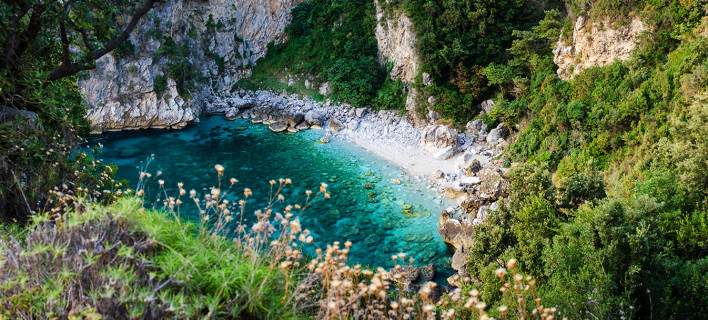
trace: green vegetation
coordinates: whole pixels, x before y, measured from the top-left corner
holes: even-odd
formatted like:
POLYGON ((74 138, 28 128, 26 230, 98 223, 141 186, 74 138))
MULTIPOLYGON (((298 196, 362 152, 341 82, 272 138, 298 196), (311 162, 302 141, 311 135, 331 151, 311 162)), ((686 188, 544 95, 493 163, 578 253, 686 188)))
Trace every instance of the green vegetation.
MULTIPOLYGON (((642 43, 631 60, 585 71, 568 82, 557 78, 550 50, 564 28, 559 12, 551 11, 533 30, 513 32, 516 37, 510 48, 511 58, 506 66, 490 66, 485 69, 501 88, 496 97, 497 107, 483 119, 490 124, 505 122, 520 129, 505 155, 516 164, 512 169, 510 195, 500 210, 477 228, 475 245, 470 249, 468 269, 477 279, 486 280, 498 265, 496 258, 514 256, 522 260, 522 269, 539 278, 541 296, 561 308, 569 318, 689 318, 708 310, 704 296, 707 291, 708 258, 705 244, 708 234, 707 186, 708 144, 705 139, 708 78, 708 40, 704 37, 708 22, 703 18, 701 2, 655 1, 650 6, 636 0, 636 9, 657 31, 642 43)), ((608 12, 613 8, 604 6, 599 9, 585 6, 585 12, 608 12)), ((499 294, 490 288, 481 291, 488 301, 499 294)))
POLYGON ((359 106, 371 106, 378 109, 402 109, 404 105, 404 87, 400 82, 389 79, 385 68, 379 64, 377 56, 378 50, 374 33, 376 21, 374 3, 368 0, 343 1, 319 0, 309 0, 295 7, 292 12, 293 18, 286 31, 287 42, 269 47, 267 56, 259 61, 253 71, 253 77, 241 83, 242 88, 265 88, 313 95, 320 84, 328 82, 330 86, 331 96, 335 101, 344 102, 359 106), (301 79, 300 84, 291 87, 287 85, 287 77, 291 75, 301 79), (308 79, 316 87, 309 89, 304 87, 304 79, 308 79))
MULTIPOLYGON (((290 184, 282 178, 268 208, 256 211, 256 221, 249 230, 237 229, 232 235, 227 227, 233 214, 226 203, 206 208, 198 224, 182 221, 177 214, 180 196, 171 197, 163 211, 145 210, 141 198, 127 195, 108 207, 74 198, 75 209, 58 217, 38 213, 25 231, 0 228, 0 319, 44 317, 94 319, 106 318, 179 319, 209 318, 214 319, 336 319, 386 317, 391 319, 430 318, 436 314, 483 318, 488 315, 527 317, 534 312, 549 320, 557 314, 557 309, 542 306, 533 278, 525 278, 519 271, 517 262, 512 259, 505 266, 496 270, 495 285, 510 288, 502 294, 507 304, 498 309, 486 310, 477 290, 460 279, 466 290, 444 295, 436 303, 434 283, 424 283, 418 292, 407 290, 406 274, 410 268, 403 253, 393 257, 401 263, 392 269, 374 271, 347 265, 347 255, 353 243, 333 243, 308 262, 299 250, 313 239, 307 230, 302 230, 294 214, 305 209, 314 197, 328 194, 325 186, 301 207, 282 204, 281 192, 290 184)), ((205 203, 221 203, 220 193, 212 189, 205 203)), ((244 189, 244 197, 248 198, 250 189, 244 189)), ((201 203, 196 196, 190 196, 197 203, 201 203)))
POLYGON ((194 225, 175 220, 161 213, 143 210, 140 199, 127 197, 108 207, 87 203, 78 211, 73 211, 54 223, 45 215, 35 216, 24 241, 0 246, 3 250, 0 262, 4 271, 0 278, 0 319, 4 316, 11 318, 40 316, 89 318, 99 316, 117 318, 236 318, 240 317, 282 319, 293 318, 293 310, 285 301, 292 288, 287 288, 287 273, 283 273, 259 257, 251 257, 228 239, 198 233, 194 225))
MULTIPOLYGON (((23 222, 35 220, 27 229, 14 225, 0 225, 0 317, 69 316, 172 317, 354 317, 356 311, 397 313, 403 308, 418 316, 454 311, 459 317, 487 314, 480 301, 488 301, 492 316, 521 315, 531 309, 552 314, 555 310, 533 305, 538 297, 570 318, 693 318, 708 311, 708 140, 708 44, 704 2, 696 0, 574 0, 570 1, 402 0, 380 2, 387 14, 402 9, 414 20, 423 70, 432 75, 432 85, 413 84, 421 93, 418 97, 436 96, 435 109, 458 125, 478 116, 489 126, 503 123, 516 130, 505 155, 512 167, 507 199, 476 228, 466 267, 470 277, 462 293, 449 293, 435 304, 424 289, 419 295, 402 293, 402 268, 374 272, 345 266, 349 244, 334 244, 307 265, 302 256, 275 259, 261 253, 271 249, 235 245, 222 234, 166 216, 172 212, 142 211, 138 198, 121 198, 122 186, 112 179, 116 169, 72 150, 88 131, 84 106, 76 84, 81 71, 91 69, 99 57, 112 50, 121 57, 136 49, 119 38, 130 29, 121 18, 126 11, 142 17, 144 3, 121 5, 99 1, 47 2, 12 1, 0 3, 0 42, 4 44, 0 72, 0 220, 23 222), (588 69, 569 81, 558 79, 551 50, 559 37, 567 37, 574 16, 613 17, 620 24, 631 13, 639 15, 652 29, 629 61, 588 69), (479 102, 492 97, 497 104, 492 111, 479 116, 479 102), (307 304, 302 310, 295 283, 307 283, 307 304), (371 292, 356 290, 359 284, 372 287, 371 292), (504 264, 515 256, 520 262, 504 264)), ((309 0, 295 8, 293 22, 287 29, 287 43, 272 46, 243 88, 269 88, 318 96, 317 85, 329 82, 334 100, 383 109, 403 109, 406 85, 388 78, 386 69, 377 62, 374 5, 371 1, 309 0), (299 80, 288 86, 289 75, 299 80)), ((166 72, 153 85, 157 93, 166 91, 167 77, 175 80, 180 94, 188 97, 199 75, 187 57, 190 46, 156 34, 163 44, 155 57, 168 60, 166 72)), ((221 70, 225 68, 223 58, 207 53, 221 70)), ((223 217, 228 216, 218 203, 210 207, 223 217)), ((179 204, 167 196, 167 209, 179 204)), ((406 207, 405 214, 416 215, 415 208, 406 207)), ((368 201, 379 201, 373 191, 368 201)))
POLYGON ((422 60, 421 72, 428 72, 432 77, 433 82, 431 86, 418 85, 426 97, 432 95, 436 97, 437 102, 434 108, 444 116, 461 123, 474 117, 479 111, 478 104, 485 99, 492 97, 496 91, 500 68, 488 69, 489 64, 504 64, 511 58, 508 49, 512 43, 514 30, 527 30, 542 18, 544 10, 560 7, 560 1, 538 1, 508 0, 500 1, 478 0, 455 1, 445 0, 432 1, 420 0, 400 0, 387 4, 403 10, 413 20, 417 38, 417 47, 422 60))
POLYGON ((89 130, 83 100, 78 90, 77 81, 81 72, 94 68, 96 60, 115 49, 118 54, 127 54, 134 49, 124 41, 136 25, 130 21, 139 21, 151 8, 155 0, 124 2, 96 1, 5 1, 0 4, 0 42, 3 46, 0 61, 0 220, 25 222, 31 213, 45 210, 50 207, 51 191, 84 195, 95 199, 112 200, 117 186, 112 179, 114 169, 82 154, 71 155, 72 149, 89 130))

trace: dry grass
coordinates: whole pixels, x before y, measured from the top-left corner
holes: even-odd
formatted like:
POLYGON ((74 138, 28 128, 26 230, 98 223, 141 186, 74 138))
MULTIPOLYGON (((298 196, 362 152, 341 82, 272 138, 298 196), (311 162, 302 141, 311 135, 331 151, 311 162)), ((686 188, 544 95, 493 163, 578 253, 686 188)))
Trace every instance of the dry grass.
POLYGON ((203 196, 179 183, 176 195, 167 194, 164 181, 157 180, 164 209, 160 212, 141 209, 145 185, 154 183, 151 173, 143 172, 137 190, 110 207, 91 204, 78 199, 63 202, 74 204, 74 210, 53 219, 40 218, 24 240, 3 241, 0 263, 5 272, 0 276, 0 318, 77 317, 140 318, 252 318, 383 319, 489 319, 493 318, 554 319, 557 310, 544 307, 535 291, 535 281, 518 273, 515 261, 510 261, 505 269, 498 270, 505 305, 491 310, 481 301, 476 290, 459 288, 449 292, 440 292, 437 284, 428 281, 417 290, 411 290, 410 281, 413 260, 401 253, 392 257, 397 264, 394 268, 372 270, 348 263, 349 250, 354 244, 337 242, 316 251, 316 256, 308 260, 301 251, 314 240, 309 231, 302 228, 297 216, 309 208, 313 201, 327 200, 330 196, 325 183, 316 191, 307 190, 301 203, 287 203, 287 192, 292 182, 287 177, 271 181, 267 206, 252 212, 256 220, 247 228, 244 223, 247 214, 246 199, 254 195, 250 188, 237 188, 238 181, 234 178, 225 179, 223 166, 216 165, 217 185, 203 196), (179 214, 189 204, 197 207, 201 217, 196 225, 182 221, 179 214))

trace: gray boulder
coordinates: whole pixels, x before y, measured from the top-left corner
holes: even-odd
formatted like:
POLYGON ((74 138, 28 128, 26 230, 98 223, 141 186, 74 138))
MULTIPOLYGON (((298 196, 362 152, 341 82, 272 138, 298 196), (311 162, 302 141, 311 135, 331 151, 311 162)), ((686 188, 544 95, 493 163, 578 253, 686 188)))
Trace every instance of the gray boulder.
POLYGON ((357 118, 360 118, 366 115, 368 111, 367 108, 356 108, 355 110, 355 114, 357 118))
POLYGON ((500 123, 497 127, 491 130, 490 131, 486 138, 486 140, 488 143, 496 145, 499 141, 501 139, 505 138, 508 133, 508 131, 504 125, 500 123))
POLYGON ((466 132, 472 135, 482 135, 486 134, 487 128, 487 127, 481 120, 477 119, 469 122, 466 125, 466 132))
POLYGON ((329 129, 333 132, 337 132, 342 130, 343 128, 344 130, 344 125, 338 120, 334 118, 333 118, 328 121, 328 125, 329 129))
POLYGON ((305 121, 304 121, 300 123, 294 127, 298 130, 306 130, 310 128, 310 125, 305 121))
POLYGON ((313 110, 308 112, 305 115, 305 121, 312 126, 319 126, 321 127, 324 122, 325 117, 323 113, 313 110))
POLYGON ((234 120, 239 117, 239 112, 240 110, 236 108, 230 108, 226 110, 225 114, 225 118, 229 120, 234 120))
POLYGON ((329 83, 330 82, 326 82, 322 84, 321 84, 318 91, 319 91, 320 94, 324 96, 327 96, 331 94, 331 89, 329 83))
POLYGON ((296 113, 296 114, 290 117, 288 117, 288 122, 289 126, 294 128, 295 127, 299 124, 303 122, 305 120, 305 116, 301 113, 296 113))
POLYGON ((284 121, 277 121, 275 122, 274 122, 269 125, 269 129, 275 132, 282 132, 288 129, 288 124, 284 121))
POLYGON ((452 157, 461 150, 460 149, 457 130, 444 125, 430 125, 423 130, 421 144, 438 159, 448 159, 452 157))
POLYGON ((480 105, 481 109, 485 111, 483 112, 489 113, 491 112, 495 105, 494 101, 490 99, 483 101, 480 105))

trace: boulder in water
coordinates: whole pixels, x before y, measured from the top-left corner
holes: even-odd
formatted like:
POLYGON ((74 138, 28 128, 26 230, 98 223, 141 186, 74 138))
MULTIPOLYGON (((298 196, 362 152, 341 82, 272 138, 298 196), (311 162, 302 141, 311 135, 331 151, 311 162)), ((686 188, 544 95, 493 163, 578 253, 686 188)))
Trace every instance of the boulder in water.
POLYGON ((285 131, 288 127, 287 123, 284 121, 277 121, 270 124, 269 127, 270 130, 276 132, 281 132, 285 131))
POLYGON ((235 108, 229 108, 225 113, 225 118, 228 120, 235 120, 239 115, 239 109, 235 108))
POLYGON ((306 130, 310 128, 310 125, 305 121, 302 122, 295 126, 295 129, 300 130, 306 130))
POLYGON ((306 121, 312 126, 317 125, 321 127, 323 123, 325 118, 324 114, 318 111, 313 110, 308 112, 304 115, 306 121))
POLYGON ((301 113, 296 113, 296 114, 290 117, 288 117, 288 124, 289 126, 294 128, 299 124, 305 120, 305 116, 301 113))

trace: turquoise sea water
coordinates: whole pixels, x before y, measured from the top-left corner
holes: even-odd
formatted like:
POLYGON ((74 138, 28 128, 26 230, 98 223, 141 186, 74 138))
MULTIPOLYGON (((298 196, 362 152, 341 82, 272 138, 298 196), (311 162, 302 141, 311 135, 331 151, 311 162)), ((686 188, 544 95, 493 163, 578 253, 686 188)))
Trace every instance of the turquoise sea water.
MULTIPOLYGON (((262 125, 253 125, 244 120, 229 121, 217 116, 203 118, 200 123, 179 131, 146 131, 127 133, 108 134, 93 138, 90 143, 103 145, 99 158, 119 166, 119 177, 128 180, 133 188, 136 184, 139 172, 149 157, 154 156, 147 170, 154 175, 159 171, 161 176, 152 178, 151 197, 156 197, 157 179, 163 179, 174 195, 176 182, 184 182, 186 190, 195 189, 202 194, 217 182, 213 165, 218 163, 225 167, 225 179, 233 177, 239 180, 238 188, 251 187, 255 195, 248 203, 247 217, 267 201, 269 190, 268 180, 287 176, 293 180, 293 186, 286 190, 290 200, 301 198, 307 188, 316 192, 321 181, 327 183, 332 196, 329 200, 317 200, 310 209, 299 215, 302 225, 313 233, 316 246, 323 247, 334 241, 352 241, 354 245, 350 254, 350 262, 364 265, 388 267, 392 265, 391 256, 402 251, 415 258, 418 265, 435 264, 439 279, 449 273, 449 253, 437 231, 437 221, 440 210, 447 204, 437 202, 423 184, 411 179, 395 166, 347 142, 336 139, 325 145, 318 141, 322 134, 320 130, 303 131, 295 134, 273 133, 262 125), (393 179, 400 179, 400 184, 393 183, 393 179)), ((198 213, 193 205, 187 204, 181 214, 195 219, 198 213)))

